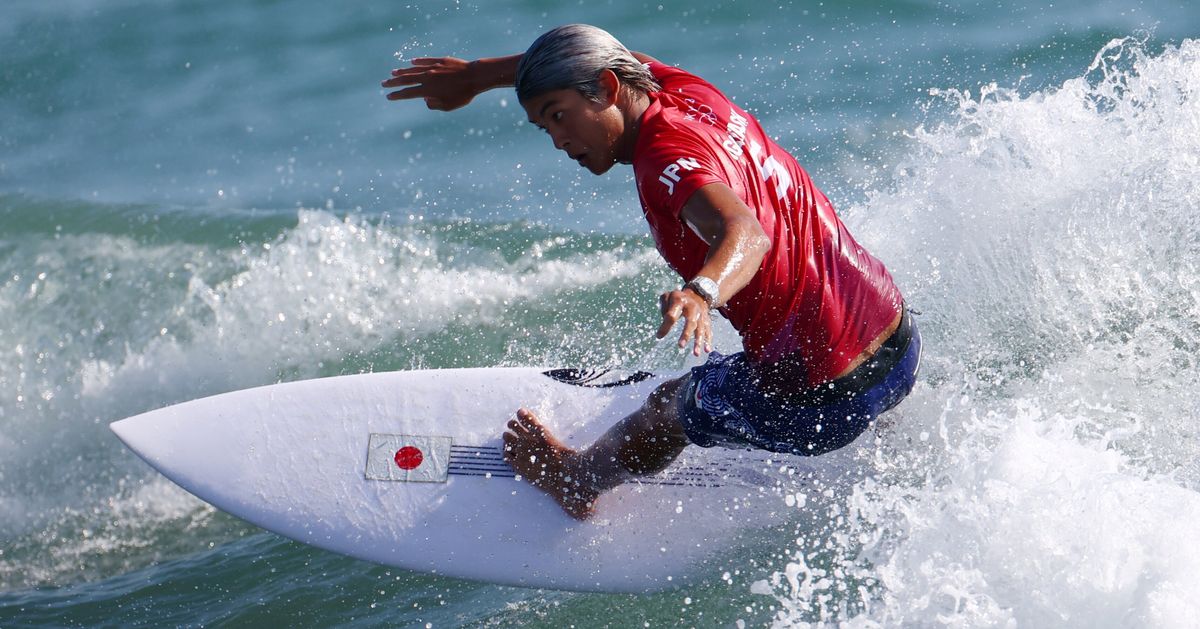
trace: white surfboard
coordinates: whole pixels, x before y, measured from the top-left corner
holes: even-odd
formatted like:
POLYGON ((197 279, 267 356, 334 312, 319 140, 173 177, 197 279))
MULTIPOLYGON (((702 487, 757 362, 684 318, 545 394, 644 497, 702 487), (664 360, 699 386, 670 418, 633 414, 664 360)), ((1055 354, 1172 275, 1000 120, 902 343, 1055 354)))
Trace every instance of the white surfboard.
POLYGON ((493 368, 378 373, 287 383, 228 393, 164 408, 113 423, 112 430, 137 454, 180 486, 222 510, 289 538, 362 559, 413 570, 511 585, 578 590, 637 592, 662 589, 711 575, 719 567, 704 565, 750 528, 777 524, 785 503, 774 490, 779 462, 767 453, 691 447, 666 471, 619 487, 598 499, 594 518, 581 523, 570 518, 549 498, 514 474, 501 457, 501 435, 518 406, 530 407, 566 444, 586 446, 616 421, 638 407, 664 377, 642 372, 626 372, 493 368))

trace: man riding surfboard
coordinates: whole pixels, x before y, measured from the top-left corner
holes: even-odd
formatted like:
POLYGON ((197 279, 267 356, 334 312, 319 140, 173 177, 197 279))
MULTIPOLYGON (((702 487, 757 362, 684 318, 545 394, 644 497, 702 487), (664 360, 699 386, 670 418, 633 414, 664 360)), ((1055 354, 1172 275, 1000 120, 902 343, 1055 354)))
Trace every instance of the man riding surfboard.
POLYGON ((887 269, 854 240, 825 196, 793 158, 764 132, 757 120, 701 78, 625 48, 612 35, 596 27, 575 24, 556 28, 540 36, 524 54, 469 62, 451 57, 416 59, 383 82, 392 100, 422 98, 430 109, 456 110, 485 90, 512 85, 531 122, 548 133, 555 147, 596 175, 603 174, 619 163, 632 165, 643 211, 659 252, 685 283, 660 295, 660 339, 682 320, 679 346, 710 354, 705 364, 657 388, 640 409, 617 423, 589 447, 575 451, 556 439, 529 409, 519 409, 504 435, 505 457, 518 473, 551 496, 574 518, 587 518, 601 493, 633 478, 665 469, 688 444, 749 448, 812 456, 845 447, 911 391, 920 359, 921 338, 887 269), (724 356, 712 351, 711 309, 719 311, 741 335, 744 351, 724 356))

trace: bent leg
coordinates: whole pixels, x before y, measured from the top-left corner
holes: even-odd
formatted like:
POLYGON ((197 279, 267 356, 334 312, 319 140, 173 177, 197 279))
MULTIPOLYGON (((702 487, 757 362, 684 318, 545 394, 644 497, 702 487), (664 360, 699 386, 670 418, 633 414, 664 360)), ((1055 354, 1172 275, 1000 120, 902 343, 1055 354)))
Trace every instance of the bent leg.
POLYGON ((653 474, 667 468, 689 443, 678 417, 676 400, 680 389, 688 381, 686 376, 659 386, 639 409, 613 426, 591 446, 579 454, 591 475, 589 479, 594 486, 602 490, 610 489, 634 476, 653 474))
POLYGON ((503 436, 505 458, 514 470, 555 499, 568 514, 580 520, 591 516, 594 501, 599 494, 637 476, 654 473, 667 467, 689 443, 677 416, 676 399, 680 388, 687 382, 687 376, 661 384, 638 410, 615 424, 589 447, 579 451, 573 450, 551 435, 531 411, 521 408, 503 436))

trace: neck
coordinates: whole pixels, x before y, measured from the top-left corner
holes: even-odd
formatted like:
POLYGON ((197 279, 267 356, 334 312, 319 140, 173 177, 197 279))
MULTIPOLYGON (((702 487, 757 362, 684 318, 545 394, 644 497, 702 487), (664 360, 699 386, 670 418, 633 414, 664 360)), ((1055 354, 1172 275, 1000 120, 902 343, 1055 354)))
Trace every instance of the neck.
POLYGON ((628 164, 632 163, 634 151, 640 129, 640 119, 650 103, 648 96, 642 92, 630 89, 621 97, 624 102, 619 108, 624 118, 624 130, 618 144, 615 157, 619 163, 628 164))

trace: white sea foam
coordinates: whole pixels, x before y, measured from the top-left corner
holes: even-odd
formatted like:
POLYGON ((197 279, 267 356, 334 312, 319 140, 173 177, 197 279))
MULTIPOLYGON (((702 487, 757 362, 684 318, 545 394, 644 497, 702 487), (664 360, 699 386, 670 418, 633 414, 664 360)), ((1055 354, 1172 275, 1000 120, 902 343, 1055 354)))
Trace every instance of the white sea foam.
POLYGON ((484 252, 440 251, 438 241, 411 230, 389 229, 319 211, 301 211, 297 228, 258 250, 245 249, 232 255, 242 271, 213 283, 194 275, 177 309, 187 314, 185 334, 166 334, 116 362, 100 361, 87 365, 85 394, 110 396, 115 390, 184 387, 179 395, 195 391, 186 381, 203 380, 222 390, 244 386, 247 378, 263 380, 265 375, 291 366, 300 375, 315 375, 317 363, 368 350, 397 338, 415 338, 441 329, 460 315, 486 325, 512 304, 568 288, 580 288, 636 274, 648 265, 654 254, 646 250, 629 253, 614 251, 565 259, 541 260, 541 252, 554 243, 534 244, 527 256, 510 263, 484 252), (455 254, 470 258, 456 261, 455 254))
POLYGON ((951 90, 938 93, 957 108, 949 121, 913 133, 913 150, 896 172, 895 186, 849 212, 862 239, 889 264, 913 306, 924 311, 925 371, 915 393, 894 413, 895 427, 876 457, 876 476, 857 485, 844 499, 849 518, 830 535, 842 550, 831 560, 821 549, 826 539, 802 540, 788 565, 754 589, 778 599, 780 627, 835 621, 851 626, 1189 626, 1200 613, 1200 550, 1200 470, 1197 466, 1197 352, 1200 348, 1200 205, 1200 40, 1150 55, 1138 41, 1118 40, 1103 48, 1087 74, 1053 89, 1027 95, 993 86, 976 95, 951 90))

